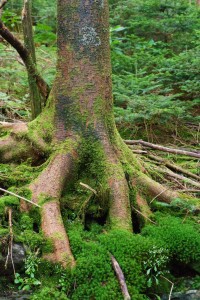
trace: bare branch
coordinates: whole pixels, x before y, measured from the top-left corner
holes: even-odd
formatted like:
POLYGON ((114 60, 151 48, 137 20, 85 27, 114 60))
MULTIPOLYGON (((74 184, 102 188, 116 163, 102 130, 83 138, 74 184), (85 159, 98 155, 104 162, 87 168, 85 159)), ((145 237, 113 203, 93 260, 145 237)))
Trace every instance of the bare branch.
POLYGON ((0 190, 4 192, 14 196, 20 199, 30 203, 33 205, 37 206, 38 207, 42 207, 36 203, 35 203, 32 201, 18 195, 14 193, 9 191, 2 188, 0 188, 0 190))
POLYGON ((114 269, 117 276, 118 280, 120 284, 121 290, 124 297, 124 300, 131 300, 131 298, 129 294, 125 279, 124 275, 121 268, 119 264, 113 255, 111 255, 111 259, 113 268, 114 269))
POLYGON ((80 185, 85 188, 91 191, 96 195, 97 195, 97 191, 92 188, 88 185, 81 182, 80 181, 80 185))
POLYGON ((193 157, 198 158, 200 158, 200 151, 195 152, 189 151, 178 149, 170 148, 155 144, 150 143, 142 140, 126 140, 124 141, 127 145, 131 145, 140 144, 147 147, 158 150, 170 153, 179 154, 193 157))

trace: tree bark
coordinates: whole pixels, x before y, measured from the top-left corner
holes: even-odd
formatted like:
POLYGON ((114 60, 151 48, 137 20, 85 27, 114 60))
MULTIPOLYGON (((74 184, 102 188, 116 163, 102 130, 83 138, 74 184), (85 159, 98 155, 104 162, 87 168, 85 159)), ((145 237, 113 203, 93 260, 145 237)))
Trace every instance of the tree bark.
MULTIPOLYGON (((24 41, 25 46, 28 51, 34 65, 36 66, 36 58, 34 41, 33 37, 32 22, 32 13, 31 15, 32 9, 32 1, 30 0, 24 0, 24 6, 22 12, 22 25, 23 29, 24 41)), ((42 103, 41 95, 36 80, 33 73, 32 72, 28 72, 28 78, 30 94, 31 106, 32 119, 34 119, 41 113, 42 109, 42 103)))

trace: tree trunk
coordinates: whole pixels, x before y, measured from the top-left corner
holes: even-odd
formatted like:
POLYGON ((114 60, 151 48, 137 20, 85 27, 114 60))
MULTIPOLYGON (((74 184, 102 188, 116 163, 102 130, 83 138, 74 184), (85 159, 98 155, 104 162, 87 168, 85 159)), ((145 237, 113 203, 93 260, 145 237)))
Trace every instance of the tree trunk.
MULTIPOLYGON (((46 166, 35 181, 31 183, 29 187, 32 193, 32 201, 42 206, 41 211, 42 222, 41 226, 45 236, 52 241, 54 251, 45 256, 49 260, 60 263, 64 266, 74 267, 75 260, 71 251, 68 237, 61 217, 60 200, 68 191, 69 183, 74 183, 81 178, 83 171, 87 180, 91 179, 92 184, 91 188, 97 192, 95 198, 104 213, 104 217, 111 229, 117 229, 132 231, 131 206, 135 208, 145 220, 150 220, 152 213, 148 206, 147 199, 157 199, 168 203, 175 198, 180 198, 180 195, 167 189, 147 176, 145 169, 139 162, 137 158, 123 141, 117 131, 114 120, 113 108, 109 40, 109 22, 108 1, 98 0, 58 0, 58 58, 56 78, 46 106, 42 113, 33 121, 20 132, 19 126, 10 126, 11 135, 0 141, 0 154, 2 159, 6 160, 7 156, 8 144, 13 144, 9 149, 9 160, 16 155, 16 145, 21 139, 24 144, 31 144, 24 154, 24 147, 18 147, 17 155, 27 157, 30 152, 48 158, 46 166)), ((31 207, 22 201, 21 210, 27 210, 31 207)), ((7 123, 1 126, 8 130, 7 123)), ((80 201, 79 210, 82 204, 80 201)))
MULTIPOLYGON (((45 203, 42 210, 42 228, 46 236, 52 239, 54 246, 54 253, 47 258, 59 262, 65 265, 74 265, 74 259, 69 246, 69 242, 62 223, 59 206, 59 200, 67 182, 75 171, 81 172, 78 162, 83 155, 85 145, 91 145, 91 151, 85 155, 93 157, 94 171, 91 175, 98 178, 96 188, 101 188, 105 192, 109 190, 107 202, 109 209, 108 220, 111 227, 132 231, 131 212, 129 197, 129 190, 122 163, 120 158, 121 150, 116 148, 123 142, 117 132, 114 121, 113 108, 109 40, 109 14, 107 1, 86 1, 76 0, 72 2, 67 0, 58 0, 58 52, 57 73, 54 85, 47 104, 41 116, 29 125, 29 132, 36 132, 45 140, 49 140, 54 148, 54 158, 48 166, 41 174, 36 181, 31 184, 32 197, 35 202, 39 202, 42 194, 45 203), (62 242, 53 233, 62 232, 62 242)), ((22 209, 28 209, 27 205, 23 202, 22 209)))

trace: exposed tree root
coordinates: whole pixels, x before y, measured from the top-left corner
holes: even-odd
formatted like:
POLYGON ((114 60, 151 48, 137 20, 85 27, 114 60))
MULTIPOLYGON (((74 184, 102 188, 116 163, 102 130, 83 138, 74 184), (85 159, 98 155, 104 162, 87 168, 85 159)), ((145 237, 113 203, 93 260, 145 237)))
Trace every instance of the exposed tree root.
POLYGON ((129 190, 127 182, 122 165, 120 161, 119 157, 110 141, 110 140, 103 125, 101 124, 97 124, 100 135, 100 142, 103 148, 106 163, 105 166, 105 171, 110 192, 110 196, 109 215, 110 220, 111 228, 119 228, 127 230, 132 232, 131 211, 129 195, 129 190))
POLYGON ((153 214, 146 200, 147 199, 145 199, 138 193, 137 192, 136 199, 137 206, 140 212, 140 216, 142 217, 144 223, 145 223, 149 222, 151 217, 152 217, 153 214))
POLYGON ((138 173, 138 176, 134 179, 133 184, 134 185, 135 183, 142 187, 143 191, 147 190, 146 191, 147 195, 149 195, 152 197, 152 201, 154 199, 156 199, 163 202, 170 203, 173 199, 180 198, 180 194, 175 191, 170 190, 170 189, 165 187, 161 184, 155 181, 144 173, 138 173))
POLYGON ((58 201, 54 200, 46 203, 43 205, 41 213, 42 215, 42 224, 41 224, 44 235, 52 241, 54 249, 52 254, 47 254, 43 257, 55 263, 59 263, 64 267, 73 267, 75 264, 75 260, 71 251, 68 237, 64 227, 61 215, 60 209, 60 205, 58 201))
MULTIPOLYGON (((30 185, 30 189, 32 192, 32 200, 37 203, 41 203, 42 207, 41 213, 42 217, 42 229, 46 237, 52 241, 54 249, 53 253, 47 255, 46 257, 52 261, 61 263, 64 267, 67 266, 73 267, 75 263, 69 244, 69 242, 63 223, 61 215, 59 202, 63 189, 67 182, 72 179, 72 175, 75 169, 76 169, 75 165, 77 160, 77 156, 76 149, 71 149, 68 153, 62 154, 59 153, 54 156, 47 167, 34 182, 30 185)), ((23 203, 22 209, 28 210, 27 203, 23 203)))
POLYGON ((12 136, 11 135, 5 138, 1 139, 0 140, 0 158, 2 162, 9 162, 16 161, 14 162, 25 160, 30 157, 34 160, 37 160, 38 156, 37 154, 30 145, 29 143, 24 140, 18 141, 12 136))
MULTIPOLYGON (((104 188, 109 190, 109 221, 111 229, 122 229, 132 231, 131 208, 139 214, 139 218, 143 223, 152 222, 151 218, 153 214, 146 199, 150 202, 154 201, 155 199, 169 203, 174 199, 181 197, 179 193, 171 190, 150 178, 146 173, 146 169, 142 167, 139 161, 136 157, 119 138, 114 147, 105 131, 101 130, 102 133, 99 139, 100 147, 103 151, 105 169, 103 176, 104 188), (135 189, 135 204, 131 203, 129 196, 130 190, 135 189)), ((75 260, 71 251, 68 237, 63 222, 60 209, 60 199, 62 195, 67 189, 67 185, 72 179, 78 169, 79 162, 78 159, 78 148, 81 143, 80 139, 71 133, 69 138, 59 143, 53 140, 54 150, 54 155, 49 157, 49 163, 34 182, 29 185, 32 195, 32 201, 41 206, 41 226, 44 234, 52 243, 53 248, 51 253, 45 254, 45 258, 54 262, 60 263, 63 267, 73 267, 75 264, 75 260)), ((10 136, 1 140, 0 145, 3 161, 10 161, 15 157, 22 158, 34 155, 35 139, 32 138, 26 124, 22 123, 11 124, 7 123, 0 123, 3 130, 10 131, 10 136), (20 145, 23 145, 26 152, 26 156, 20 149, 20 145), (16 156, 13 155, 15 149, 18 148, 16 156)), ((27 202, 21 201, 21 209, 27 211, 31 208, 27 202)), ((38 142, 39 147, 46 149, 47 146, 41 137, 38 142)), ((39 154, 41 150, 37 150, 39 154)))

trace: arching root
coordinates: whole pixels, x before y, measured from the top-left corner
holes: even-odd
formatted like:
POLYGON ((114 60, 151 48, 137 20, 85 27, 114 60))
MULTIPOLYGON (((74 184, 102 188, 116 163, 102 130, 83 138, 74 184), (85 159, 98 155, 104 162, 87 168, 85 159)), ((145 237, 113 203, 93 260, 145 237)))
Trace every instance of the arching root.
POLYGON ((31 157, 33 161, 37 161, 39 157, 47 152, 47 145, 42 138, 37 137, 37 132, 35 132, 36 137, 33 138, 29 131, 27 123, 22 122, 12 123, 4 122, 0 122, 0 132, 7 132, 10 134, 5 136, 0 139, 0 158, 2 162, 10 162, 14 161, 16 162, 20 161, 25 160, 31 157))
MULTIPOLYGON (((122 229, 132 231, 131 211, 129 195, 129 188, 127 182, 122 165, 115 150, 108 137, 107 134, 101 134, 101 142, 105 156, 106 164, 105 171, 110 192, 109 214, 109 218, 110 224, 112 229, 122 229)), ((103 129, 101 132, 104 133, 103 129)))
MULTIPOLYGON (((77 154, 75 149, 71 149, 66 153, 56 153, 52 159, 47 167, 39 176, 29 187, 32 192, 32 200, 36 203, 38 203, 42 206, 41 211, 42 222, 41 224, 42 230, 46 238, 50 239, 52 243, 54 249, 52 253, 46 255, 45 257, 51 261, 59 263, 64 267, 68 266, 72 267, 76 264, 70 248, 69 241, 67 234, 64 227, 60 210, 60 206, 59 201, 63 190, 67 182, 67 181, 71 180, 71 176, 76 168, 77 158, 77 154)), ((29 208, 26 203, 22 203, 21 209, 28 210, 29 208)))
POLYGON ((142 220, 144 224, 151 222, 152 222, 150 218, 154 215, 153 214, 146 200, 147 199, 144 199, 138 192, 136 195, 136 201, 138 212, 137 210, 135 211, 139 213, 139 219, 143 219, 142 220))
POLYGON ((133 181, 133 186, 135 183, 138 184, 144 191, 146 190, 148 194, 152 197, 152 201, 155 198, 160 201, 163 202, 170 203, 172 200, 180 197, 179 193, 176 192, 171 190, 171 189, 166 187, 159 183, 155 181, 144 173, 138 173, 138 175, 133 181))

